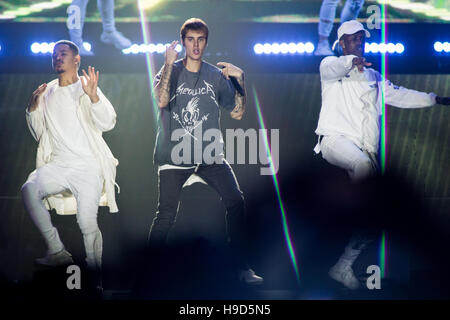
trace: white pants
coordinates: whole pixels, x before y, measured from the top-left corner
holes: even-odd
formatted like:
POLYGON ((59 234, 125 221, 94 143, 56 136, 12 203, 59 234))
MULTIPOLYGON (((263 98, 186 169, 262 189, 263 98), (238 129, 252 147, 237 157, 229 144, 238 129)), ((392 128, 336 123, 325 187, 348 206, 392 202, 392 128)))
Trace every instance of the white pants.
POLYGON ((321 141, 320 146, 323 158, 333 165, 337 166, 346 170, 352 181, 358 181, 367 178, 376 174, 378 168, 376 158, 376 154, 363 151, 350 140, 343 136, 324 136, 321 141))
POLYGON ((46 196, 60 193, 64 191, 70 191, 76 198, 78 211, 76 216, 78 224, 83 235, 86 253, 86 260, 89 267, 101 268, 102 244, 102 236, 97 223, 97 217, 98 207, 103 185, 103 179, 100 173, 100 168, 96 165, 82 165, 78 164, 72 167, 67 166, 61 163, 51 162, 39 168, 29 176, 28 180, 22 187, 22 195, 25 206, 33 221, 45 239, 48 247, 48 254, 53 254, 65 249, 59 237, 57 230, 53 227, 49 213, 44 204, 43 200, 46 196))

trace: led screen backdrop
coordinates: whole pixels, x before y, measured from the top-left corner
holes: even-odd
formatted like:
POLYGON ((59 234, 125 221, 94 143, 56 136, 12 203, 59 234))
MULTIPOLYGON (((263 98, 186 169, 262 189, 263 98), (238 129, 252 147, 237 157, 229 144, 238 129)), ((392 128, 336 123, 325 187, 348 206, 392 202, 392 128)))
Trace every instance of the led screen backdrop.
MULTIPOLYGON (((267 22, 288 23, 317 22, 322 0, 218 0, 115 0, 115 7, 116 22, 139 22, 139 16, 138 1, 145 12, 149 22, 161 22, 182 21, 189 16, 204 16, 213 14, 215 19, 237 22, 267 22)), ((412 23, 417 22, 446 23, 450 22, 450 0, 366 0, 360 18, 364 20, 367 16, 367 7, 374 4, 378 5, 384 2, 388 3, 387 8, 388 22, 399 22, 412 23)), ((66 10, 73 0, 19 0, 5 1, 1 0, 0 5, 0 21, 31 22, 63 22, 66 18, 66 10)), ((88 4, 86 22, 100 22, 100 17, 95 0, 91 0, 88 4)), ((342 0, 338 9, 339 12, 346 0, 342 0)))

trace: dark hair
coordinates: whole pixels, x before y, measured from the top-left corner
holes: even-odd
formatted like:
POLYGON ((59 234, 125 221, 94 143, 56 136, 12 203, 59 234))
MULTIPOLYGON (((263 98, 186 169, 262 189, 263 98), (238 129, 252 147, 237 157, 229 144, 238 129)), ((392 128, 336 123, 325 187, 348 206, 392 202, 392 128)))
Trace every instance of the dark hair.
POLYGON ((203 31, 206 37, 206 43, 208 39, 208 34, 209 32, 207 24, 202 20, 198 18, 190 18, 184 22, 180 30, 180 34, 182 41, 184 41, 186 34, 189 30, 202 31, 203 31))
POLYGON ((74 56, 78 55, 79 53, 79 49, 77 45, 71 41, 67 40, 60 40, 56 42, 54 48, 58 45, 63 44, 64 44, 68 45, 71 50, 72 51, 74 56))

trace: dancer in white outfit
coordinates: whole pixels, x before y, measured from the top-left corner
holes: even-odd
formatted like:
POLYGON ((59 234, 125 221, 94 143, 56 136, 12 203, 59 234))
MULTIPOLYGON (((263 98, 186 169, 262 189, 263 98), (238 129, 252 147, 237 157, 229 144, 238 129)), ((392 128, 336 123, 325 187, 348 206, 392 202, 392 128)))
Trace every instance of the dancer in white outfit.
POLYGON ((66 251, 57 231, 53 226, 47 208, 54 208, 60 214, 77 214, 77 221, 83 235, 88 268, 95 271, 101 271, 102 247, 102 236, 97 223, 98 205, 108 205, 111 212, 117 212, 114 188, 117 162, 102 137, 102 132, 110 130, 115 126, 116 114, 113 107, 97 86, 99 74, 94 68, 89 66, 87 74, 83 69, 84 78, 77 75, 80 62, 77 45, 69 41, 63 40, 56 43, 52 57, 53 67, 59 78, 37 88, 33 93, 26 111, 26 119, 33 137, 39 142, 36 161, 37 169, 31 173, 22 188, 22 195, 26 209, 45 240, 48 248, 45 258, 37 259, 38 263, 50 266, 57 266, 73 263, 70 253, 66 251))
MULTIPOLYGON (((382 94, 382 83, 386 84, 384 95, 386 104, 401 108, 415 108, 430 107, 436 104, 450 105, 449 97, 440 97, 433 93, 424 93, 393 85, 390 81, 383 79, 380 73, 371 68, 364 67, 372 65, 363 58, 365 38, 370 36, 369 32, 364 29, 363 25, 355 20, 351 20, 342 24, 338 31, 338 39, 344 53, 341 57, 330 56, 323 59, 320 65, 320 71, 322 91, 322 105, 316 133, 319 137, 319 142, 314 149, 316 153, 322 152, 322 157, 330 163, 346 170, 352 181, 360 181, 376 174, 378 170, 377 158, 380 128, 379 118, 381 114, 382 94)), ((351 289, 359 288, 359 283, 353 273, 351 266, 367 243, 364 236, 360 235, 354 237, 337 263, 330 271, 330 276, 351 289)))

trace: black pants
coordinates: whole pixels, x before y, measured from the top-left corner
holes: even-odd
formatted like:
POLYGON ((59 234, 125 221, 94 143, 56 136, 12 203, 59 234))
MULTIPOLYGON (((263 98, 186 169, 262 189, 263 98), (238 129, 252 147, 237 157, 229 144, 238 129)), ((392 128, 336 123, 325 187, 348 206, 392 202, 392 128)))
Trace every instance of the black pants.
MULTIPOLYGON (((244 256, 245 238, 244 240, 245 208, 244 198, 232 169, 225 160, 222 164, 200 165, 196 172, 207 184, 217 191, 226 208, 226 223, 228 243, 231 249, 236 264, 241 268, 248 268, 245 262, 244 256)), ((149 245, 162 245, 166 243, 168 234, 171 228, 175 222, 179 204, 181 190, 183 185, 195 170, 193 167, 192 169, 168 169, 159 171, 159 198, 157 212, 150 230, 149 239, 149 245)))

